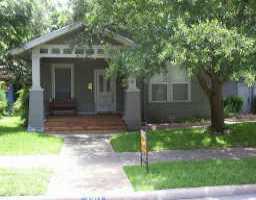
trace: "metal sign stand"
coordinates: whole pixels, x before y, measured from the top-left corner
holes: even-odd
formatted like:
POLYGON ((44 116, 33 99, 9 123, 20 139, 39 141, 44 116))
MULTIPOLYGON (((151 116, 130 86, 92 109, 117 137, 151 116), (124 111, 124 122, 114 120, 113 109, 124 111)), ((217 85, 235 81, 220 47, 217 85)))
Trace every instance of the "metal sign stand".
POLYGON ((147 136, 146 131, 145 129, 141 129, 140 132, 140 157, 141 167, 143 167, 143 162, 146 167, 146 171, 148 174, 149 170, 148 157, 148 151, 147 136))

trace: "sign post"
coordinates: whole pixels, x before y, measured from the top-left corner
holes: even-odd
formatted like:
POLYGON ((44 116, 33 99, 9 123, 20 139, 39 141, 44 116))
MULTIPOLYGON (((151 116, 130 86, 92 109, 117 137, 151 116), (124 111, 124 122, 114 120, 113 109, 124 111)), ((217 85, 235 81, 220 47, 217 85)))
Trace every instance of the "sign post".
POLYGON ((146 164, 146 170, 148 174, 149 170, 148 157, 148 151, 147 136, 146 131, 145 129, 141 129, 140 132, 140 148, 141 152, 140 153, 140 157, 141 167, 143 167, 143 162, 144 164, 145 166, 146 164))

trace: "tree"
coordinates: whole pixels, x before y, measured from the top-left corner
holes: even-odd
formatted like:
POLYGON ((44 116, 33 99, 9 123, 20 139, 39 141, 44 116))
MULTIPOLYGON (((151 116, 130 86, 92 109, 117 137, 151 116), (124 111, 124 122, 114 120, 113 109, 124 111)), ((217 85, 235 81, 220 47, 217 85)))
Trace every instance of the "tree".
POLYGON ((8 55, 8 50, 12 48, 17 46, 32 36, 30 21, 32 14, 32 5, 30 1, 24 0, 17 2, 13 0, 4 0, 0 2, 0 39, 1 37, 0 44, 0 66, 7 66, 15 72, 19 71, 22 75, 25 72, 23 62, 19 64, 10 59, 8 55))
POLYGON ((124 33, 130 36, 137 44, 133 49, 124 49, 113 52, 113 58, 110 62, 110 73, 127 72, 139 75, 151 75, 165 68, 167 62, 177 63, 186 68, 190 75, 197 78, 206 95, 208 96, 211 109, 211 125, 214 132, 223 132, 224 124, 223 104, 222 91, 223 83, 228 80, 244 78, 250 83, 254 81, 255 61, 255 37, 256 3, 252 0, 237 0, 233 1, 215 0, 178 0, 174 1, 160 0, 122 0, 118 1, 112 0, 94 0, 90 1, 80 0, 74 0, 78 5, 82 3, 85 9, 84 16, 80 9, 78 16, 82 19, 93 29, 99 31, 107 28, 115 31, 124 33))
POLYGON ((173 58, 184 65, 191 74, 196 76, 201 86, 208 98, 210 103, 211 117, 211 124, 214 130, 218 132, 222 132, 224 128, 224 109, 222 92, 224 83, 234 77, 242 77, 244 73, 254 69, 250 62, 250 57, 252 57, 254 52, 255 40, 238 33, 235 29, 228 29, 221 23, 216 20, 195 24, 189 27, 181 22, 178 27, 173 36, 173 43, 174 49, 169 46, 168 51, 172 49, 173 58))
POLYGON ((67 21, 71 19, 71 13, 65 10, 65 8, 61 9, 56 8, 55 1, 51 0, 2 0, 0 3, 0 65, 5 65, 15 76, 17 81, 22 84, 30 84, 31 74, 31 61, 29 58, 25 59, 15 59, 8 54, 9 50, 18 46, 30 40, 34 37, 38 36, 42 34, 59 28, 65 25, 67 21))

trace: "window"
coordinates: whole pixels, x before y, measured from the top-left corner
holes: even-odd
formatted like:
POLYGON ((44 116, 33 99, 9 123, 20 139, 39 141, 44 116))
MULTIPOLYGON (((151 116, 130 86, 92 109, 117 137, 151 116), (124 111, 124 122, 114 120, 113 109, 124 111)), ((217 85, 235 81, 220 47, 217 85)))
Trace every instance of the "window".
POLYGON ((161 73, 153 76, 150 80, 149 89, 149 101, 152 102, 186 102, 190 101, 191 97, 190 92, 191 87, 190 84, 190 80, 188 79, 185 71, 178 67, 171 66, 168 70, 168 72, 161 73))
POLYGON ((157 102, 166 102, 167 100, 167 84, 152 84, 152 101, 157 102))
POLYGON ((186 83, 174 83, 173 85, 172 83, 173 97, 173 101, 188 101, 189 99, 189 94, 188 94, 189 89, 189 85, 186 83))
POLYGON ((152 102, 167 102, 168 95, 167 94, 168 85, 167 78, 166 74, 160 73, 162 74, 160 74, 153 76, 150 82, 150 98, 152 102))

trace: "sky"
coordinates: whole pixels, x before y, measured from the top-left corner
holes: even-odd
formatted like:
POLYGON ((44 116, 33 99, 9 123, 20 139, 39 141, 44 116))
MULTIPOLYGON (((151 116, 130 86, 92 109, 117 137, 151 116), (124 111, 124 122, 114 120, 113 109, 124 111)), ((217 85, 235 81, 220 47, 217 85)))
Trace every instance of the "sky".
POLYGON ((57 9, 61 9, 69 7, 68 6, 68 4, 70 0, 54 0, 54 2, 56 6, 57 9))

